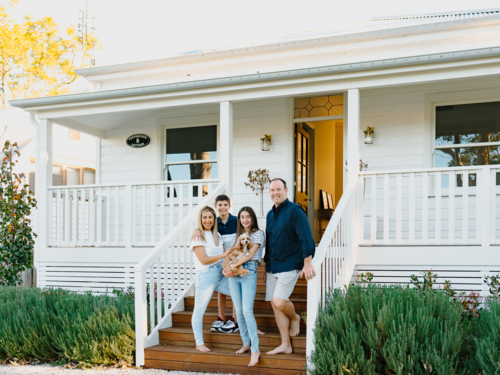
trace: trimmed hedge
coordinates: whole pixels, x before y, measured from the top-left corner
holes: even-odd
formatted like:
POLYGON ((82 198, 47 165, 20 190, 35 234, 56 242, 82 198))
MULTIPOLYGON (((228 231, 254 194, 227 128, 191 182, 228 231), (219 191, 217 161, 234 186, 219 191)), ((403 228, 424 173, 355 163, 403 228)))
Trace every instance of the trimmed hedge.
POLYGON ((500 302, 496 299, 490 299, 479 314, 469 314, 459 299, 451 298, 449 292, 441 290, 421 290, 396 286, 385 287, 373 285, 361 286, 351 285, 346 292, 335 290, 329 294, 324 308, 320 308, 315 334, 315 349, 310 359, 314 366, 311 370, 311 374, 413 374, 500 374, 500 302))
POLYGON ((4 287, 0 289, 0 359, 17 358, 21 360, 38 359, 44 361, 50 361, 63 358, 84 366, 96 364, 112 365, 119 363, 133 364, 135 345, 134 316, 134 300, 128 296, 120 295, 115 297, 73 293, 62 289, 49 289, 4 287))

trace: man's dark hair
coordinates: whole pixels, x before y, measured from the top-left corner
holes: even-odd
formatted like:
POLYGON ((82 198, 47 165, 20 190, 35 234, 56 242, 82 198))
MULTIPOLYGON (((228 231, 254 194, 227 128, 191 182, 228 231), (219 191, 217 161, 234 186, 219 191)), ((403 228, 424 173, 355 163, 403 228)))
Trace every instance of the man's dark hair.
POLYGON ((222 195, 218 195, 215 199, 215 204, 217 204, 217 202, 222 201, 227 201, 230 205, 230 199, 227 195, 221 194, 222 195))
POLYGON ((271 180, 270 183, 270 184, 275 181, 279 181, 278 180, 282 182, 284 186, 284 190, 285 189, 287 188, 287 184, 286 184, 285 180, 284 180, 280 178, 275 178, 271 180))

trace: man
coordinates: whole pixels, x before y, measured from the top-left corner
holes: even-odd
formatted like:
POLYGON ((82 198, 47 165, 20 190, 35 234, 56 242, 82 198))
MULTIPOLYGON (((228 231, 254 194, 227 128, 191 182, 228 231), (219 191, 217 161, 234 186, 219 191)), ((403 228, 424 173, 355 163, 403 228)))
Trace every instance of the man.
POLYGON ((267 216, 266 239, 266 250, 265 254, 266 272, 263 277, 266 284, 266 301, 270 301, 273 309, 282 340, 281 345, 266 354, 272 355, 282 353, 293 353, 290 336, 297 336, 300 332, 300 317, 295 311, 294 304, 288 300, 300 275, 308 280, 315 276, 315 271, 312 265, 312 259, 315 253, 315 245, 306 214, 300 206, 287 200, 288 189, 284 180, 277 178, 271 181, 269 189, 271 199, 275 205, 267 216))

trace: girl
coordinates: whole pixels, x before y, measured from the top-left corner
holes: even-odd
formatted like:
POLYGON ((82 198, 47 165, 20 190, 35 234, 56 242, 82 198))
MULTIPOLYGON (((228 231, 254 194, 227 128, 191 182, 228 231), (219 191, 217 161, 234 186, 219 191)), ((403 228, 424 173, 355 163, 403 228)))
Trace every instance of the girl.
POLYGON ((233 248, 227 249, 224 253, 222 241, 217 229, 216 213, 211 207, 205 206, 200 212, 197 222, 197 227, 204 235, 204 239, 192 240, 190 246, 196 255, 195 259, 195 305, 192 316, 192 327, 196 342, 196 349, 203 352, 210 352, 211 350, 204 345, 202 329, 203 325, 203 316, 214 292, 217 291, 226 295, 230 295, 228 280, 222 273, 222 259, 233 251, 233 248))
POLYGON ((229 278, 229 285, 234 308, 235 308, 239 325, 241 338, 244 346, 235 353, 242 354, 251 349, 251 360, 248 366, 253 366, 257 364, 260 355, 258 334, 256 321, 253 313, 253 309, 256 292, 257 282, 257 267, 261 263, 263 247, 265 243, 265 236, 263 231, 259 230, 256 216, 254 210, 250 207, 244 207, 238 212, 236 239, 235 247, 239 245, 239 237, 244 233, 248 233, 253 243, 248 256, 243 255, 239 261, 231 265, 232 269, 241 265, 250 272, 244 276, 237 276, 229 278))

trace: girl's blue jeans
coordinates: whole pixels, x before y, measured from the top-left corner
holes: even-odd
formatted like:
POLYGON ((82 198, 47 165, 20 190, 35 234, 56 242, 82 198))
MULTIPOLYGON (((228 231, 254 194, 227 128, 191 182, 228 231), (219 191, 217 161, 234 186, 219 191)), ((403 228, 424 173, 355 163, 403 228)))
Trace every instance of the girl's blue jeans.
POLYGON ((246 346, 251 346, 251 352, 259 352, 259 340, 257 332, 257 326, 253 311, 254 302, 256 293, 257 281, 257 263, 253 261, 249 261, 243 265, 243 268, 248 269, 249 273, 244 276, 237 276, 229 278, 229 286, 234 308, 236 309, 237 319, 243 344, 246 346))
POLYGON ((195 275, 195 304, 192 316, 192 327, 196 342, 196 346, 204 345, 203 334, 203 316, 215 290, 216 291, 226 295, 230 295, 228 280, 222 273, 222 264, 215 264, 202 271, 197 271, 195 275))

